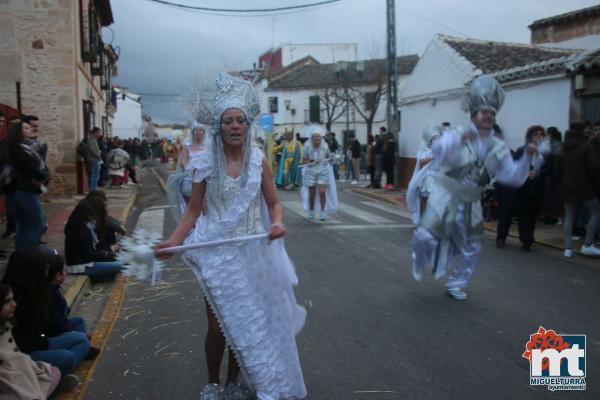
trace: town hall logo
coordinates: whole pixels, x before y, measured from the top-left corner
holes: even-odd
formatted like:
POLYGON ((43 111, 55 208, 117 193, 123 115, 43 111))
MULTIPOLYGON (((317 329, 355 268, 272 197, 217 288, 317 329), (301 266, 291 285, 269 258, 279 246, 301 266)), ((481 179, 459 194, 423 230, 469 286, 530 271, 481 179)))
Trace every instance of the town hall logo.
POLYGON ((526 344, 522 357, 528 359, 530 364, 530 385, 540 385, 547 386, 548 390, 586 390, 586 335, 578 334, 579 335, 558 334, 553 330, 547 330, 540 326, 537 332, 531 335, 529 340, 526 344))

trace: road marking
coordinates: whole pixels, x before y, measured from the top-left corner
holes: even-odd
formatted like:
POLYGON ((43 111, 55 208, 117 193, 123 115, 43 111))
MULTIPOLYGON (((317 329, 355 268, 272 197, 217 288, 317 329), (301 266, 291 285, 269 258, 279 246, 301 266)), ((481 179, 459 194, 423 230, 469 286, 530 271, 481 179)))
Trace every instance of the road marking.
POLYGON ((164 219, 165 209, 145 209, 140 215, 136 224, 135 229, 142 229, 148 233, 155 233, 161 236, 163 235, 164 219))
POLYGON ((161 209, 166 209, 170 208, 170 205, 164 205, 160 206, 154 206, 146 208, 145 211, 161 209))
POLYGON ((341 203, 339 203, 338 207, 338 211, 349 214, 353 217, 360 219, 371 224, 389 224, 390 222, 389 218, 383 217, 364 210, 362 210, 356 207, 341 203))
POLYGON ((332 230, 379 230, 402 229, 413 229, 415 225, 411 224, 385 224, 383 225, 342 225, 328 226, 324 226, 323 229, 332 230))
MULTIPOLYGON (((307 214, 304 210, 301 201, 297 200, 292 201, 282 201, 282 204, 287 208, 302 217, 307 218, 307 214)), ((318 224, 341 224, 342 222, 330 216, 327 217, 326 221, 318 221, 318 213, 315 213, 315 219, 311 220, 318 224)))
POLYGON ((404 209, 399 207, 395 207, 390 205, 375 201, 362 201, 361 203, 374 208, 396 215, 407 218, 411 218, 411 214, 410 211, 404 209))

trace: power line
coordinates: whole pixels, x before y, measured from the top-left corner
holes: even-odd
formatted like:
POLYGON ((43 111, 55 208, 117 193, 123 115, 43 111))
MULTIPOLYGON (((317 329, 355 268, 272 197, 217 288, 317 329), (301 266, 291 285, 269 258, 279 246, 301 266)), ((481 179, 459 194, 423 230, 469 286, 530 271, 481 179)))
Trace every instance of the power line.
POLYGON ((175 7, 190 10, 212 12, 244 13, 249 13, 272 12, 294 10, 336 3, 342 0, 326 0, 318 2, 282 7, 271 8, 255 9, 235 9, 217 8, 193 6, 184 4, 176 3, 164 0, 146 0, 149 1, 175 7))

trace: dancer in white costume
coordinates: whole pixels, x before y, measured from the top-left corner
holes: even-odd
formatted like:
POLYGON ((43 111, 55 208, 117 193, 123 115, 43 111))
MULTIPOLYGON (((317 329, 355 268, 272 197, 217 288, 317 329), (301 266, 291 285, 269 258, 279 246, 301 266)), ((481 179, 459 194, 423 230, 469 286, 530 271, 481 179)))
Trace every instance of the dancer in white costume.
POLYGON ((170 174, 167 180, 167 193, 172 213, 176 221, 179 221, 191 197, 192 189, 193 162, 189 162, 195 158, 201 156, 205 150, 203 144, 206 131, 205 126, 193 121, 190 128, 190 132, 184 140, 183 147, 176 164, 176 171, 170 174))
POLYGON ((469 104, 471 116, 471 124, 467 129, 446 130, 433 144, 432 151, 435 164, 439 163, 440 173, 435 175, 435 183, 431 187, 425 211, 421 216, 413 238, 413 275, 418 281, 426 264, 432 264, 435 278, 443 276, 453 261, 457 264, 446 284, 449 295, 458 300, 464 300, 467 296, 463 290, 468 284, 480 259, 483 228, 483 221, 480 202, 482 189, 494 176, 498 182, 515 187, 521 186, 527 178, 532 155, 537 152, 536 145, 528 144, 525 156, 514 162, 506 143, 494 135, 493 127, 495 116, 504 101, 504 92, 495 79, 485 74, 472 81, 469 92, 469 104))
MULTIPOLYGON (((417 152, 415 168, 407 190, 407 204, 412 214, 413 223, 418 224, 420 219, 421 212, 425 209, 426 202, 435 182, 434 176, 440 171, 439 163, 433 162, 433 155, 431 147, 434 141, 441 136, 442 131, 441 127, 437 125, 432 126, 424 129, 422 136, 422 142, 417 152)), ((421 279, 415 276, 415 279, 419 280, 421 279)))
POLYGON ((325 131, 321 126, 314 124, 307 129, 306 136, 309 140, 305 144, 303 151, 302 183, 301 196, 304 209, 308 214, 309 219, 314 219, 315 215, 315 205, 317 198, 316 194, 318 190, 318 201, 319 217, 321 221, 325 221, 328 214, 334 214, 337 210, 337 193, 335 180, 331 161, 332 155, 327 144, 324 139, 325 131))
POLYGON ((268 164, 261 150, 252 144, 251 131, 252 121, 259 111, 259 105, 251 83, 223 73, 216 80, 217 92, 209 135, 206 154, 189 161, 193 168, 193 186, 191 200, 179 224, 169 239, 157 245, 157 249, 173 246, 256 234, 268 231, 271 242, 249 241, 207 249, 186 251, 183 258, 196 274, 206 298, 209 329, 205 344, 210 384, 203 389, 202 399, 238 399, 247 398, 238 382, 245 382, 251 392, 260 400, 301 399, 306 395, 295 339, 305 320, 306 311, 296 303, 293 287, 298 281, 292 264, 287 255, 282 240, 274 240, 285 236, 286 230, 282 222, 282 209, 268 164), (230 350, 227 384, 224 390, 220 387, 219 370, 226 344, 230 350), (206 223, 198 222, 203 197, 207 204, 206 223))

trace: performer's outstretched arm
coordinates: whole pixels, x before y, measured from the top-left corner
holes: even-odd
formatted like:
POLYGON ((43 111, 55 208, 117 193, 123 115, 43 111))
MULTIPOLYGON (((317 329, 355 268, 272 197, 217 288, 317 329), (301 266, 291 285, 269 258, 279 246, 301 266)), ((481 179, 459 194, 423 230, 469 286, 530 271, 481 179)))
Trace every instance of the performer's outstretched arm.
POLYGON ((524 184, 528 177, 532 154, 537 153, 537 147, 531 143, 528 144, 522 157, 515 161, 509 153, 505 155, 499 164, 496 170, 495 177, 498 182, 508 186, 517 188, 522 186, 524 184))
POLYGON ((447 130, 436 140, 432 143, 432 152, 435 159, 442 164, 447 165, 453 165, 456 161, 462 141, 467 139, 469 135, 469 132, 464 133, 451 130, 447 130))

